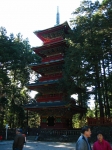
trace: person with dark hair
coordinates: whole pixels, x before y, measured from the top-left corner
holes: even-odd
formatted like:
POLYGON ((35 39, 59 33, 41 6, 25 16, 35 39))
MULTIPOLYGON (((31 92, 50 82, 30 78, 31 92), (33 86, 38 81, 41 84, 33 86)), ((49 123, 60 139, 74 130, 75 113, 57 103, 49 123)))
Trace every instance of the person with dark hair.
POLYGON ((104 136, 102 132, 99 131, 97 134, 97 139, 98 139, 93 145, 93 150, 112 150, 110 145, 109 142, 108 143, 105 139, 104 141, 104 136))
POLYGON ((78 139, 76 143, 76 150, 91 150, 91 146, 88 140, 88 139, 91 135, 91 130, 89 126, 84 126, 83 128, 82 126, 81 135, 78 139))
POLYGON ((22 134, 22 129, 16 129, 16 135, 14 139, 13 146, 13 150, 23 150, 23 146, 25 142, 25 138, 22 134))

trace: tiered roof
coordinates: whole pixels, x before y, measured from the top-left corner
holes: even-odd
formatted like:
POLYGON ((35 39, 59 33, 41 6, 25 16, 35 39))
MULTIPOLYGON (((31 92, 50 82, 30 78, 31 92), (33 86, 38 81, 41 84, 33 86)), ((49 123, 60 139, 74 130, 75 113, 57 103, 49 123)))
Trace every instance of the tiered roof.
MULTIPOLYGON (((27 84, 27 87, 32 90, 35 90, 39 92, 46 93, 53 92, 58 93, 60 92, 58 88, 57 88, 59 81, 60 78, 62 78, 62 70, 64 62, 64 54, 68 46, 67 45, 64 39, 65 34, 69 33, 68 32, 69 26, 67 22, 66 22, 62 24, 45 30, 39 31, 35 31, 34 33, 45 43, 40 47, 34 47, 33 49, 35 52, 36 53, 42 57, 42 62, 37 64, 32 64, 30 65, 31 69, 42 75, 42 77, 35 83, 27 84), (54 77, 53 75, 54 71, 56 76, 54 77), (48 77, 47 75, 48 73, 48 77)), ((31 110, 37 110, 42 113, 42 109, 44 111, 47 109, 49 112, 52 108, 53 110, 54 111, 58 111, 59 113, 58 109, 62 108, 63 112, 65 112, 68 110, 72 113, 76 113, 81 111, 85 112, 86 109, 78 106, 74 103, 72 103, 68 100, 69 101, 65 101, 64 97, 57 94, 58 95, 53 97, 45 96, 45 101, 41 98, 43 97, 37 98, 37 101, 33 104, 29 104, 25 105, 25 108, 31 110)))

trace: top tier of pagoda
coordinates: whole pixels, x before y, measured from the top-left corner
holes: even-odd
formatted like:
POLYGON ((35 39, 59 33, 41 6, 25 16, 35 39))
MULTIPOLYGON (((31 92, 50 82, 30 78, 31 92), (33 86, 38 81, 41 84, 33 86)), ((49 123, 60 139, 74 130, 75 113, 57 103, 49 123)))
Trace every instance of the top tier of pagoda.
POLYGON ((45 44, 55 43, 61 40, 63 40, 63 39, 66 33, 67 34, 68 33, 68 29, 70 28, 67 22, 63 22, 65 23, 58 25, 51 28, 46 29, 41 31, 35 31, 34 34, 43 41, 44 45, 45 44))

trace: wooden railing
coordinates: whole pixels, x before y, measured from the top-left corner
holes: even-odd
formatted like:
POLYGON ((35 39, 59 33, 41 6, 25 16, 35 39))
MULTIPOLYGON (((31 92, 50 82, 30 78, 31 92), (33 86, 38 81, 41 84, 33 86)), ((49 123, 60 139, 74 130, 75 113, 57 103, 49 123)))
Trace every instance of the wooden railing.
POLYGON ((58 54, 60 55, 51 56, 47 57, 43 59, 42 58, 42 62, 48 62, 52 60, 54 61, 55 60, 62 59, 63 58, 62 54, 58 54))
POLYGON ((49 129, 42 129, 41 132, 42 133, 44 134, 49 133, 52 135, 80 135, 81 131, 81 129, 68 130, 64 129, 66 130, 61 129, 63 130, 59 129, 58 130, 54 129, 50 130, 51 129, 47 130, 49 129))
POLYGON ((58 42, 64 39, 63 38, 63 37, 60 36, 52 39, 44 39, 44 44, 49 44, 58 42))
POLYGON ((58 100, 62 100, 63 98, 63 94, 59 94, 55 95, 44 95, 37 98, 37 101, 40 102, 54 101, 58 100))
POLYGON ((62 74, 57 74, 59 75, 52 75, 40 77, 39 81, 45 81, 50 80, 54 80, 62 78, 62 74))
POLYGON ((109 118, 105 117, 102 117, 104 118, 100 117, 98 118, 87 118, 88 125, 91 126, 112 126, 112 117, 107 117, 109 118))
MULTIPOLYGON (((68 130, 64 129, 66 130, 62 129, 56 129, 58 130, 54 129, 41 129, 39 133, 39 140, 42 141, 61 141, 61 139, 59 138, 65 137, 67 137, 63 139, 64 143, 65 141, 68 142, 69 142, 77 140, 81 133, 81 130, 80 129, 68 130)), ((34 136, 37 134, 36 130, 32 132, 32 129, 30 129, 30 131, 27 137, 28 140, 30 138, 28 137, 33 137, 34 140, 34 136)))
MULTIPOLYGON (((16 134, 16 129, 8 129, 7 132, 7 139, 9 140, 13 140, 16 134)), ((4 137, 3 138, 4 141, 6 138, 6 129, 1 129, 0 127, 0 136, 4 137)))

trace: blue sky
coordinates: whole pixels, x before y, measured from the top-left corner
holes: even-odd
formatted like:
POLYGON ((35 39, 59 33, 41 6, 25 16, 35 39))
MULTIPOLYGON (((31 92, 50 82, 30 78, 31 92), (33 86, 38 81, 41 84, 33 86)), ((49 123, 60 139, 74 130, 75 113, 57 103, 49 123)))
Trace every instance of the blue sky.
POLYGON ((69 23, 70 18, 72 17, 71 14, 75 9, 75 8, 79 7, 80 3, 80 0, 0 0, 0 7, 1 5, 0 12, 0 27, 2 26, 6 28, 8 36, 10 33, 14 33, 14 35, 15 35, 20 32, 23 36, 24 40, 26 38, 28 38, 32 47, 40 45, 40 40, 34 35, 33 31, 45 29, 54 26, 56 23, 56 18, 57 6, 59 6, 60 18, 60 23, 62 23, 66 21, 69 23))

